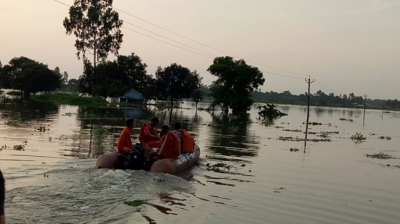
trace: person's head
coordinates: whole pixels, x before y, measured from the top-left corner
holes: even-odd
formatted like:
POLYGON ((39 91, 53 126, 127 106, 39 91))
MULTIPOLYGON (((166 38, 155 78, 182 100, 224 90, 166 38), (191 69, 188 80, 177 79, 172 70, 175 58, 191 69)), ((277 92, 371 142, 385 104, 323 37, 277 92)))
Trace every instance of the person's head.
POLYGON ((177 130, 181 129, 181 125, 178 121, 176 124, 175 122, 175 130, 177 130))
POLYGON ((134 124, 134 120, 132 119, 128 119, 126 122, 126 126, 130 128, 131 130, 133 128, 134 124))
POLYGON ((155 117, 151 120, 150 124, 152 127, 156 127, 158 125, 159 121, 159 119, 155 117))
POLYGON ((4 208, 5 192, 5 181, 2 173, 0 170, 0 224, 1 222, 1 216, 4 216, 4 208))
POLYGON ((167 133, 169 132, 169 126, 167 125, 163 125, 161 129, 161 136, 163 136, 167 133))

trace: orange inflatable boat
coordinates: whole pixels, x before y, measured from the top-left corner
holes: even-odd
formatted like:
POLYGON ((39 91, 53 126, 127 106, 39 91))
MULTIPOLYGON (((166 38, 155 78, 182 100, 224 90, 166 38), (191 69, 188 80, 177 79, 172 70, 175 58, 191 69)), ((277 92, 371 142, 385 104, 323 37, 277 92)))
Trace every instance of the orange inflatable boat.
MULTIPOLYGON (((193 153, 188 153, 182 154, 176 159, 164 159, 156 161, 150 168, 150 172, 155 173, 164 173, 173 174, 185 169, 193 166, 198 163, 200 155, 200 149, 196 144, 193 153)), ((119 152, 110 152, 112 153, 107 153, 99 157, 96 163, 96 168, 119 169, 121 169, 118 158, 119 152)), ((147 155, 150 153, 146 153, 147 155)))

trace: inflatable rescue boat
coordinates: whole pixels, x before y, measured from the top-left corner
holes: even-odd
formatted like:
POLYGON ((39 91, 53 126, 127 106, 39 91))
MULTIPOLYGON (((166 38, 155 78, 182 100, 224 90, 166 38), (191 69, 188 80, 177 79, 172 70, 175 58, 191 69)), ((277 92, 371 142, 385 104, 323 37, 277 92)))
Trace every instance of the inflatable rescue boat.
MULTIPOLYGON (((173 174, 193 166, 198 163, 200 155, 200 148, 196 145, 195 145, 193 153, 188 153, 182 154, 176 159, 162 159, 155 162, 150 168, 150 172, 155 173, 164 173, 173 174)), ((118 152, 110 152, 112 153, 107 153, 99 157, 96 163, 96 168, 119 169, 121 169, 118 157, 121 154, 118 152)))

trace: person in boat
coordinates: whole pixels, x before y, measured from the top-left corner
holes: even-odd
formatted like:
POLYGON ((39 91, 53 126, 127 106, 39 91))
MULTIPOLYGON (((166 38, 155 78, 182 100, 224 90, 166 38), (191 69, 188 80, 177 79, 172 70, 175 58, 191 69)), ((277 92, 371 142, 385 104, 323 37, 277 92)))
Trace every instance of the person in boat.
POLYGON ((4 209, 5 193, 5 181, 2 173, 0 169, 0 224, 5 224, 5 213, 4 209))
POLYGON ((142 169, 146 170, 150 170, 151 165, 153 164, 156 159, 156 153, 150 154, 150 160, 146 162, 145 153, 145 148, 140 144, 136 144, 134 147, 131 140, 131 134, 134 124, 134 119, 130 119, 126 121, 126 126, 123 130, 118 140, 117 145, 118 152, 122 153, 118 157, 119 162, 123 170, 124 169, 140 170, 142 169))
POLYGON ((160 142, 157 140, 161 139, 157 136, 157 126, 159 122, 159 119, 155 117, 150 121, 152 122, 148 123, 144 123, 140 129, 139 138, 140 143, 149 145, 149 146, 153 148, 157 148, 160 146, 160 142))
POLYGON ((178 121, 175 125, 176 134, 181 141, 181 150, 182 154, 185 153, 193 153, 194 151, 195 144, 194 139, 187 131, 181 128, 181 125, 178 121))
POLYGON ((166 159, 164 158, 176 159, 181 153, 181 142, 179 138, 174 132, 170 131, 169 126, 167 125, 163 125, 161 131, 161 146, 157 151, 158 159, 166 159))
POLYGON ((132 119, 130 119, 126 121, 126 126, 119 137, 117 144, 117 148, 120 153, 127 155, 131 152, 132 148, 131 134, 134 124, 134 120, 132 119))

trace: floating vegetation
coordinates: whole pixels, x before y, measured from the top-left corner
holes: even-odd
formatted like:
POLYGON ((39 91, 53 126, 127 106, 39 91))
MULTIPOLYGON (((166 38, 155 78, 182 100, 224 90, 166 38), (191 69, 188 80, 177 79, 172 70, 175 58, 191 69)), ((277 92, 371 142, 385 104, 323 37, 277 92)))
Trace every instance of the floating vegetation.
POLYGON ((287 141, 292 141, 293 139, 293 137, 288 137, 280 136, 279 135, 278 140, 287 141))
POLYGON ((354 141, 356 141, 356 143, 358 143, 362 141, 365 141, 366 140, 366 136, 365 138, 361 133, 357 133, 356 131, 356 134, 351 136, 350 138, 354 141))
POLYGON ((373 154, 366 154, 367 157, 377 159, 394 159, 396 158, 392 156, 387 153, 379 152, 381 153, 373 154))
POLYGON ((297 148, 290 148, 290 150, 289 148, 290 152, 296 152, 301 151, 297 148))
POLYGON ((319 137, 324 138, 328 138, 329 137, 328 133, 322 132, 319 136, 318 134, 319 137))
POLYGON ((285 129, 282 131, 291 132, 302 132, 302 130, 295 129, 291 130, 293 129, 285 129))
POLYGON ((381 136, 377 138, 382 139, 391 140, 391 137, 388 136, 384 137, 386 136, 381 136))
POLYGON ((279 126, 275 126, 276 129, 280 129, 285 127, 279 126))
POLYGON ((19 151, 25 151, 25 145, 14 145, 13 149, 19 151))
POLYGON ((338 120, 345 121, 353 122, 355 120, 351 119, 341 118, 338 120))
POLYGON ((48 131, 51 129, 46 129, 46 127, 44 126, 40 126, 39 128, 35 128, 35 132, 36 130, 40 132, 45 132, 47 130, 48 131))
POLYGON ((206 168, 208 171, 221 172, 225 172, 223 171, 228 170, 228 172, 231 168, 231 166, 224 163, 219 163, 212 165, 209 163, 206 164, 206 168))
POLYGON ((322 123, 314 122, 309 122, 309 125, 317 126, 318 125, 322 125, 322 123))
POLYGON ((147 204, 147 202, 142 200, 136 200, 132 201, 126 201, 123 203, 129 206, 136 207, 137 207, 144 204, 147 204))

